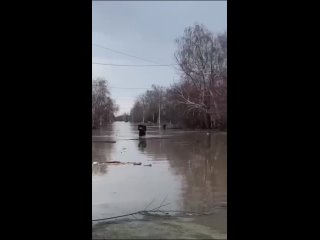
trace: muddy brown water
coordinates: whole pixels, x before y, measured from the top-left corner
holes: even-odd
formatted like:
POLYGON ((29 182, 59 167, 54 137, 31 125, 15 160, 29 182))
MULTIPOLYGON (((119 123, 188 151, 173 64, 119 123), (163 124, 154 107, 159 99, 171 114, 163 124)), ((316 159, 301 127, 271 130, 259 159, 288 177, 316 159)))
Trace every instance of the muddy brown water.
POLYGON ((170 130, 160 130, 156 127, 148 127, 146 137, 139 140, 137 126, 128 122, 116 122, 104 129, 92 131, 92 156, 92 215, 92 219, 106 218, 125 214, 146 209, 154 209, 162 203, 167 205, 160 209, 165 210, 204 212, 219 207, 214 215, 189 218, 154 218, 150 221, 142 221, 133 218, 123 222, 99 222, 93 224, 93 238, 179 238, 203 238, 226 239, 227 205, 227 134, 221 132, 170 130), (141 165, 125 164, 104 164, 108 161, 133 162, 141 162, 141 165))

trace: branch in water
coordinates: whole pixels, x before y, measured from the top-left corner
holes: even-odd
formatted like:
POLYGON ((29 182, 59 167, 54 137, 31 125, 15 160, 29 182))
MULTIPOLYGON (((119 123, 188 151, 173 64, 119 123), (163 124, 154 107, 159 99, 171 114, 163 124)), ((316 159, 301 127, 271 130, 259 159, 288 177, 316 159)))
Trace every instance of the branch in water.
POLYGON ((149 210, 143 210, 127 214, 106 218, 91 220, 94 221, 101 221, 114 219, 128 216, 132 216, 137 214, 146 215, 152 215, 156 213, 161 213, 167 215, 170 213, 179 213, 183 215, 194 216, 213 215, 214 213, 212 210, 219 207, 225 207, 223 206, 216 206, 211 209, 211 211, 203 212, 186 211, 170 210, 160 210, 160 208, 166 206, 170 204, 171 203, 166 203, 168 204, 160 205, 159 207, 149 210))

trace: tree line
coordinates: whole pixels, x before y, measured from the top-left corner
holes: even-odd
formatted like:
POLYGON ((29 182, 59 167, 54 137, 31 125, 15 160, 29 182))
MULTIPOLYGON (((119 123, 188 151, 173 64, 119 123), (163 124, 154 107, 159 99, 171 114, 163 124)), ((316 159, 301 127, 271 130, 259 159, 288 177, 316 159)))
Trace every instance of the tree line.
POLYGON ((174 55, 178 68, 180 78, 178 83, 174 84, 167 88, 160 86, 152 85, 152 88, 137 98, 130 113, 131 121, 136 122, 170 123, 177 127, 186 128, 200 128, 223 129, 227 129, 227 34, 225 33, 215 35, 211 32, 203 25, 196 24, 193 26, 187 27, 181 37, 176 39, 177 50, 174 55))
POLYGON ((115 102, 115 100, 111 99, 110 91, 109 89, 108 82, 103 79, 99 78, 97 79, 92 81, 92 128, 99 128, 108 124, 109 123, 113 122, 115 118, 115 114, 119 109, 118 105, 115 102))

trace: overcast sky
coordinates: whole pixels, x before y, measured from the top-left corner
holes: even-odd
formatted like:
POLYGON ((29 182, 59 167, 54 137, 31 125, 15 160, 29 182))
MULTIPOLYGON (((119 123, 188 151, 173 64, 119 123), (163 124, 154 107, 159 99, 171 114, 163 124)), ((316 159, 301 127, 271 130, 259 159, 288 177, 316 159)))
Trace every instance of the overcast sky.
MULTIPOLYGON (((148 60, 153 62, 148 62, 100 48, 92 45, 92 62, 97 63, 146 65, 155 63, 162 64, 168 64, 175 63, 174 58, 174 52, 176 47, 174 41, 177 37, 182 36, 185 27, 198 23, 206 25, 208 29, 215 33, 223 32, 227 30, 227 3, 223 1, 163 1, 159 2, 153 1, 107 1, 103 2, 93 2, 93 10, 92 43, 148 60)), ((144 89, 120 89, 123 88, 150 88, 152 84, 167 86, 173 83, 173 79, 177 80, 178 76, 173 68, 169 67, 131 67, 109 66, 98 65, 92 64, 92 79, 99 77, 104 78, 110 83, 112 97, 120 107, 119 115, 125 112, 129 113, 134 101, 138 95, 144 92, 144 89)))

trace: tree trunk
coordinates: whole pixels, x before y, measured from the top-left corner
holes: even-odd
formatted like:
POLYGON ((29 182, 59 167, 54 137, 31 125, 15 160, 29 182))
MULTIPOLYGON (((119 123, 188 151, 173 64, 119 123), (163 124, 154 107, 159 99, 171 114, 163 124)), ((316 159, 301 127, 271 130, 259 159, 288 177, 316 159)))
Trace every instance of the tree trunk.
POLYGON ((214 114, 212 113, 210 113, 210 128, 213 129, 214 129, 216 124, 214 123, 216 122, 214 116, 214 114))
POLYGON ((210 125, 208 123, 208 117, 207 113, 204 113, 204 120, 205 128, 208 129, 210 125))
POLYGON ((142 121, 144 124, 144 110, 143 113, 143 117, 142 121))

